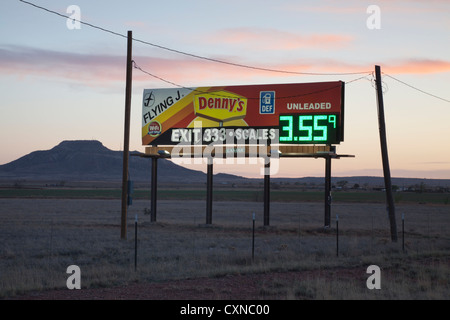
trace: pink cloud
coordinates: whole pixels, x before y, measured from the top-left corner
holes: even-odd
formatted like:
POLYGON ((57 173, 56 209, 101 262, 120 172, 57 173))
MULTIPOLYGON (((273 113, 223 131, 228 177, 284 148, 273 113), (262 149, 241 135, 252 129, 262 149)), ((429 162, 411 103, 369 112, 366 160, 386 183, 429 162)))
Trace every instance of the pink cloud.
POLYGON ((234 28, 220 31, 208 37, 208 41, 218 43, 235 44, 240 46, 244 46, 259 50, 290 50, 302 48, 334 48, 346 45, 352 41, 353 37, 348 35, 332 34, 304 34, 294 33, 272 29, 250 28, 234 28))
POLYGON ((409 60, 401 61, 392 63, 388 63, 384 64, 383 68, 385 73, 406 74, 426 74, 435 73, 450 72, 450 62, 441 60, 421 59, 411 59, 409 60))
POLYGON ((64 52, 24 47, 4 47, 0 49, 0 70, 2 74, 6 74, 15 75, 19 77, 36 76, 43 76, 61 78, 69 80, 81 81, 87 84, 94 84, 99 81, 104 81, 109 82, 124 78, 126 61, 124 57, 103 55, 96 55, 64 52))
MULTIPOLYGON (((0 73, 20 77, 40 77, 60 79, 70 82, 80 83, 87 86, 106 86, 125 82, 126 62, 125 56, 73 53, 23 47, 0 47, 0 73)), ((207 85, 213 81, 220 82, 243 82, 266 77, 285 79, 292 77, 298 78, 301 74, 292 74, 280 72, 271 72, 222 64, 184 56, 173 56, 163 57, 137 56, 133 58, 139 67, 152 74, 175 84, 183 86, 207 85)), ((297 61, 260 65, 255 65, 251 62, 239 61, 239 57, 231 61, 229 57, 213 57, 219 60, 262 68, 295 72, 330 73, 369 72, 374 69, 373 65, 367 64, 363 65, 355 63, 329 59, 304 59, 297 61)), ((411 60, 381 63, 383 72, 394 74, 404 73, 417 74, 424 74, 446 72, 450 71, 450 61, 423 59, 411 60)), ((133 81, 162 87, 169 85, 134 68, 133 73, 133 81)))
MULTIPOLYGON (((125 81, 126 67, 126 56, 120 56, 65 52, 16 46, 0 47, 0 74, 15 76, 19 78, 38 77, 61 79, 68 82, 80 83, 87 86, 107 86, 125 81)), ((224 77, 239 74, 240 68, 233 67, 184 56, 178 56, 173 58, 169 56, 164 58, 137 56, 133 58, 142 69, 150 73, 168 80, 180 85, 186 85, 188 80, 191 85, 198 81, 209 79, 215 74, 220 74, 224 77)), ((163 82, 134 68, 133 73, 133 80, 137 82, 155 83, 160 86, 163 82)))

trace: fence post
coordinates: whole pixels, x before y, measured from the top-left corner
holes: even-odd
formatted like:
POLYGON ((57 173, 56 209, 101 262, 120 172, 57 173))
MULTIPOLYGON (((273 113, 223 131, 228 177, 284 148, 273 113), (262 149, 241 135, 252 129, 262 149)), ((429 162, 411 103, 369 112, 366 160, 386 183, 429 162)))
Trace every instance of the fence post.
POLYGON ((339 254, 339 218, 337 214, 336 215, 336 256, 340 255, 339 254))

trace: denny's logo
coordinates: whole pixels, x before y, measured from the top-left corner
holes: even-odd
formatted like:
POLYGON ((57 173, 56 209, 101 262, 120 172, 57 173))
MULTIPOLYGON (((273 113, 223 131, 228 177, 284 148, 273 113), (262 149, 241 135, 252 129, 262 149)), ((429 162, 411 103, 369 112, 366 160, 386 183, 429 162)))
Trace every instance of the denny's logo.
POLYGON ((214 92, 203 93, 194 96, 194 109, 197 116, 221 123, 245 118, 247 109, 247 99, 239 95, 225 91, 216 91, 214 92))

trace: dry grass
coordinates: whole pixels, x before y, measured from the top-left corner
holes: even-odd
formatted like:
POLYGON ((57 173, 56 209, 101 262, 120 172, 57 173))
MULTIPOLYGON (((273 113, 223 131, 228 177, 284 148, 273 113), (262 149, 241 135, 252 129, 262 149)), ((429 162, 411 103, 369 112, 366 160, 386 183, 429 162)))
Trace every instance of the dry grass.
POLYGON ((259 202, 213 202, 213 226, 205 226, 205 201, 158 201, 157 223, 149 223, 149 216, 143 214, 144 208, 150 206, 148 201, 135 201, 129 208, 127 240, 120 240, 120 200, 0 199, 0 297, 6 298, 32 291, 66 287, 66 267, 76 263, 81 269, 81 288, 107 287, 135 282, 151 282, 200 277, 216 277, 233 274, 265 274, 276 271, 278 277, 261 282, 261 293, 257 298, 301 299, 449 299, 450 232, 449 227, 450 217, 448 205, 397 205, 397 229, 401 232, 401 213, 405 214, 406 252, 402 251, 401 233, 397 243, 391 243, 388 220, 384 204, 337 204, 332 207, 333 225, 330 230, 323 231, 323 203, 272 203, 270 228, 262 228, 263 204, 259 202), (368 290, 366 286, 366 267, 372 264, 379 265, 382 270, 382 290, 368 290), (134 215, 139 215, 138 230, 138 267, 134 271, 134 215), (252 215, 256 212, 255 260, 251 256, 252 215), (336 256, 336 231, 334 227, 334 215, 339 213, 339 256, 336 256), (282 277, 286 272, 301 271, 302 277, 295 281, 282 277))

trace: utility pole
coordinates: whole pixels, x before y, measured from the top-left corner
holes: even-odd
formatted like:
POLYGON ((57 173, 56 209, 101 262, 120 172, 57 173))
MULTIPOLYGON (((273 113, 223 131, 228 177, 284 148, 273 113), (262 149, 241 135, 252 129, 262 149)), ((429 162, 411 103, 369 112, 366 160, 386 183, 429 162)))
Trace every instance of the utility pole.
POLYGON ((376 82, 376 88, 377 92, 379 127, 383 169, 387 201, 388 217, 389 215, 391 238, 392 242, 397 242, 397 229, 395 215, 395 210, 394 201, 392 193, 392 187, 388 155, 385 124, 384 107, 382 88, 381 75, 381 71, 380 66, 375 66, 376 82))
POLYGON ((122 199, 121 222, 121 239, 127 239, 127 203, 128 181, 129 150, 130 122, 131 105, 132 81, 132 31, 128 31, 127 48, 127 60, 126 83, 125 108, 124 138, 123 161, 122 189, 122 199))

